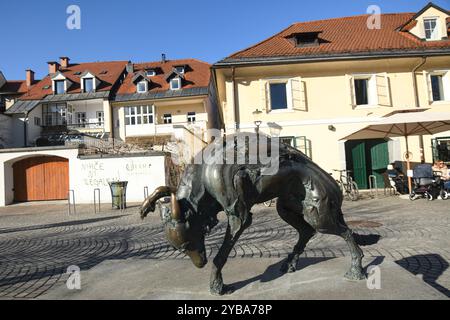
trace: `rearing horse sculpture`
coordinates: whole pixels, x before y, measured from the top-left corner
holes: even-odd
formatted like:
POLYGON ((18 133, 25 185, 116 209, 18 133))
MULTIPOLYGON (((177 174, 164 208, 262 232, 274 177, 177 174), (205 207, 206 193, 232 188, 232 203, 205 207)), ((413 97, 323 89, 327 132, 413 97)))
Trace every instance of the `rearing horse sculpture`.
MULTIPOLYGON (((212 161, 214 157, 219 158, 217 154, 211 154, 205 163, 187 166, 178 188, 160 187, 143 203, 140 217, 145 218, 149 212, 154 212, 157 200, 166 197, 171 197, 171 208, 168 215, 163 217, 167 239, 176 248, 185 252, 197 268, 203 268, 207 262, 205 246, 205 235, 218 223, 217 214, 223 210, 228 216, 228 225, 223 243, 213 261, 210 283, 210 293, 220 295, 232 292, 232 288, 223 284, 222 270, 233 247, 241 235, 252 223, 252 206, 278 197, 277 210, 281 218, 296 229, 300 235, 298 241, 282 268, 282 272, 294 272, 299 258, 309 241, 317 232, 327 234, 338 235, 347 242, 351 255, 351 266, 345 277, 352 280, 360 280, 365 278, 362 267, 362 251, 357 244, 350 229, 345 223, 342 211, 343 196, 335 180, 301 152, 284 144, 280 144, 277 159, 280 168, 272 175, 263 175, 262 170, 268 165, 260 164, 223 164, 219 161, 212 161)), ((240 145, 236 143, 236 139, 233 135, 226 146, 220 139, 212 144, 216 147, 232 148, 238 156, 248 156, 249 151, 248 144, 240 145)), ((259 144, 270 139, 264 136, 250 142, 259 144)))

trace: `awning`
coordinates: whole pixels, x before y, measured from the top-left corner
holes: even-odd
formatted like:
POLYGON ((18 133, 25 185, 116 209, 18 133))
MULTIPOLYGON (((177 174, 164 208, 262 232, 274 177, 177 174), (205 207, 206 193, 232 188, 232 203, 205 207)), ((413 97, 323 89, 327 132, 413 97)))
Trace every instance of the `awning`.
MULTIPOLYGON (((349 140, 372 139, 394 137, 404 137, 406 144, 406 151, 407 169, 410 170, 410 158, 408 137, 420 135, 432 135, 450 130, 450 112, 419 112, 396 113, 379 120, 374 123, 343 138, 340 140, 349 140)), ((408 177, 409 190, 412 191, 412 186, 411 177, 408 177)))
POLYGON ((397 113, 387 117, 381 118, 376 122, 341 139, 342 140, 376 139, 378 138, 399 137, 422 135, 432 135, 450 130, 450 112, 441 113, 439 112, 410 112, 406 113, 397 113))

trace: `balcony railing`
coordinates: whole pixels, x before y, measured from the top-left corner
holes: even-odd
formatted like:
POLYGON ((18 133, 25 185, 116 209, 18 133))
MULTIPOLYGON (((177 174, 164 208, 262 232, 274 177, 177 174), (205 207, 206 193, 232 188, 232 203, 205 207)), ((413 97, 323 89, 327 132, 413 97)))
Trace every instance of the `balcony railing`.
POLYGON ((100 129, 104 127, 104 122, 85 122, 83 123, 67 124, 67 127, 70 129, 100 129))
POLYGON ((88 129, 103 129, 104 127, 104 122, 85 122, 83 123, 60 124, 46 124, 42 126, 46 129, 56 129, 63 130, 67 129, 71 130, 88 129))

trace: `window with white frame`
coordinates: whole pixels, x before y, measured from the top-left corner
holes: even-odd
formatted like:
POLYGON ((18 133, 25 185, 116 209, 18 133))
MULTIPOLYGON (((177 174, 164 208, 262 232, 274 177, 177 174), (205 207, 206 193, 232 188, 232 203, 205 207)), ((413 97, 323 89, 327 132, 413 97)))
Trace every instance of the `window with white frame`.
POLYGON ((146 105, 148 106, 141 106, 142 111, 143 123, 144 124, 153 124, 153 110, 152 106, 146 105))
POLYGON ((281 112, 303 111, 307 111, 306 83, 299 75, 298 77, 288 78, 259 79, 261 92, 260 96, 263 110, 272 113, 281 112))
POLYGON ((163 119, 163 123, 166 124, 172 124, 172 114, 164 114, 163 119))
POLYGON ((353 78, 353 94, 354 104, 357 106, 373 106, 378 104, 377 84, 375 76, 371 75, 355 75, 353 78))
POLYGON ((287 110, 288 108, 288 99, 287 82, 272 82, 274 83, 269 83, 270 105, 270 109, 273 110, 287 110))
POLYGON ((424 25, 425 39, 428 40, 439 40, 439 34, 438 23, 438 19, 436 18, 425 18, 424 21, 424 25))
POLYGON ((443 79, 443 75, 441 74, 433 74, 435 75, 430 75, 431 86, 432 92, 433 101, 441 101, 445 100, 444 94, 443 79))
POLYGON ((65 89, 65 80, 55 80, 54 83, 54 88, 55 92, 54 92, 56 95, 60 94, 64 94, 66 90, 65 89))
POLYGON ((156 71, 153 69, 147 69, 146 72, 146 76, 148 77, 152 77, 156 75, 156 71))
POLYGON ((178 66, 175 68, 178 73, 183 74, 185 73, 185 67, 183 66, 178 66))
POLYGON ((181 89, 181 78, 173 78, 172 80, 171 78, 170 85, 170 89, 173 90, 177 90, 181 89))
POLYGON ((97 124, 99 125, 103 125, 104 123, 104 112, 102 111, 98 111, 96 112, 97 124))
POLYGON ((94 86, 94 79, 92 78, 84 78, 83 81, 83 91, 86 93, 94 92, 95 91, 94 86))
POLYGON ((86 112, 77 112, 76 115, 76 120, 78 125, 84 125, 86 122, 86 112))
POLYGON ((125 107, 125 125, 130 126, 146 124, 153 124, 153 110, 152 106, 137 106, 125 107))
POLYGON ((430 102, 450 101, 450 71, 433 71, 428 74, 428 84, 429 96, 430 102))
POLYGON ((137 92, 140 93, 146 93, 148 90, 148 82, 146 81, 141 81, 137 83, 137 92))
POLYGON ((194 112, 188 112, 187 117, 187 122, 190 123, 195 123, 196 119, 196 113, 194 112))
POLYGON ((357 105, 368 105, 369 103, 369 80, 371 79, 365 78, 359 78, 361 79, 356 79, 355 78, 354 83, 356 102, 357 105))

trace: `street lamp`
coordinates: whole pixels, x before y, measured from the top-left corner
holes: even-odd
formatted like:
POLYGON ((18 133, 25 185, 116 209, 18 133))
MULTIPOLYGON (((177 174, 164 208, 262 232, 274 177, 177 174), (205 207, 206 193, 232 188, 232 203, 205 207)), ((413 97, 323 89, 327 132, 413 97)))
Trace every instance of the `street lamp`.
POLYGON ((256 127, 255 130, 258 136, 259 136, 259 131, 261 124, 262 126, 262 122, 260 118, 260 117, 263 112, 258 109, 256 109, 253 113, 255 119, 254 123, 256 127))
POLYGON ((260 140, 259 133, 260 127, 262 124, 260 117, 263 112, 258 109, 256 109, 253 113, 255 119, 254 123, 256 127, 255 129, 256 133, 257 153, 257 162, 259 162, 259 146, 260 140))

